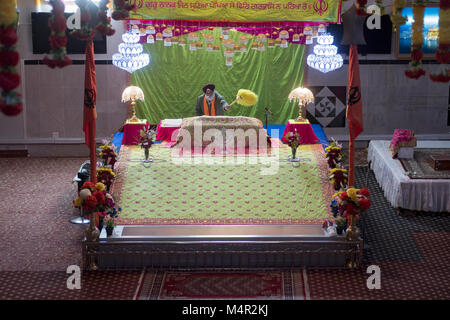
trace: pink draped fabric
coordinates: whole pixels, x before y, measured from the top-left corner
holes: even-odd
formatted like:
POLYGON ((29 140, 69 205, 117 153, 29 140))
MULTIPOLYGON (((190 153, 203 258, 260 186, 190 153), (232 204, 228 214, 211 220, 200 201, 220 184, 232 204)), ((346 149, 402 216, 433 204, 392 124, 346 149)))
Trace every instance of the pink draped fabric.
POLYGON ((301 144, 314 144, 318 142, 319 140, 315 134, 310 123, 292 123, 288 122, 283 133, 283 138, 282 136, 281 140, 283 143, 287 143, 287 140, 285 138, 286 134, 290 132, 295 132, 295 128, 296 129, 301 138, 301 144))
POLYGON ((170 142, 171 141, 176 141, 177 133, 175 133, 173 132, 181 128, 179 127, 166 127, 162 126, 162 122, 161 120, 157 127, 157 131, 155 140, 158 141, 166 141, 170 142), (173 136, 175 140, 172 140, 172 136, 173 136))
POLYGON ((149 126, 149 122, 146 122, 146 124, 139 123, 133 124, 128 123, 124 125, 124 133, 122 141, 123 146, 124 145, 137 145, 139 141, 139 136, 140 138, 139 132, 141 129, 146 130, 148 130, 149 126))

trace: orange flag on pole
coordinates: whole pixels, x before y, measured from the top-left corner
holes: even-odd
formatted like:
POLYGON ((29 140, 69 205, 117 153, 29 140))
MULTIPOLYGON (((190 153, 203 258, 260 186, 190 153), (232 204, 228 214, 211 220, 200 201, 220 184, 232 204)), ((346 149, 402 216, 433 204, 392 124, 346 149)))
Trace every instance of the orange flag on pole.
POLYGON ((354 140, 363 130, 363 118, 362 109, 361 90, 359 68, 358 54, 356 45, 350 45, 349 62, 349 72, 348 93, 348 97, 346 115, 348 121, 349 133, 350 137, 349 142, 349 165, 348 186, 354 186, 354 157, 355 153, 354 144, 354 140))
POLYGON ((96 109, 96 96, 97 92, 96 83, 96 76, 94 56, 94 50, 93 41, 91 40, 86 42, 85 80, 85 83, 83 117, 83 130, 85 134, 85 142, 88 146, 90 150, 90 181, 94 183, 96 182, 96 165, 97 161, 96 152, 96 120, 97 116, 96 109))

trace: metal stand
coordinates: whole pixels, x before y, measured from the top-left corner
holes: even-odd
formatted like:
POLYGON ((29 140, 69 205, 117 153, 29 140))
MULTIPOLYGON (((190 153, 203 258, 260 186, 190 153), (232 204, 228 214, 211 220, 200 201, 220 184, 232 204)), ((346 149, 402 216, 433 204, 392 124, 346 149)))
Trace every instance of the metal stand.
POLYGON ((74 224, 88 224, 90 223, 90 219, 87 219, 83 217, 83 212, 84 211, 80 210, 80 216, 77 216, 70 219, 70 222, 74 224))
MULTIPOLYGON (((265 109, 265 128, 267 132, 268 130, 268 117, 273 114, 267 106, 265 109)), ((266 133, 270 136, 269 132, 266 133)))

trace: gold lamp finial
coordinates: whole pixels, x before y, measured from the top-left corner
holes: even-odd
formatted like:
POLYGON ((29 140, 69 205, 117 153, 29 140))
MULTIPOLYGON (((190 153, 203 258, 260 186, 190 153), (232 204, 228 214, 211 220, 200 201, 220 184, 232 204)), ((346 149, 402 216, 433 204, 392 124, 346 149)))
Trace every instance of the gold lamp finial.
POLYGON ((135 86, 129 86, 123 91, 122 96, 122 102, 126 102, 131 101, 132 113, 132 117, 126 121, 131 122, 138 122, 141 120, 140 119, 136 117, 135 107, 136 103, 136 100, 139 100, 144 101, 144 94, 142 90, 139 87, 135 86))
POLYGON ((303 117, 303 106, 307 105, 309 103, 314 101, 314 96, 310 90, 306 88, 300 87, 299 87, 290 92, 290 93, 288 97, 289 101, 298 101, 299 105, 299 115, 297 119, 295 120, 298 122, 308 122, 308 120, 304 118, 303 117))

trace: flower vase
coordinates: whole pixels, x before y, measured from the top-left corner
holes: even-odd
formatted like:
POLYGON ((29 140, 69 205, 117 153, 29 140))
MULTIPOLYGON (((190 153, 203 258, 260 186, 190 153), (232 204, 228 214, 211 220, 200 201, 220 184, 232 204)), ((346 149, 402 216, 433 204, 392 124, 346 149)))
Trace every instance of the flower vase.
POLYGON ((342 235, 343 231, 344 231, 344 227, 338 226, 337 225, 336 230, 337 235, 342 235))
POLYGON ((88 228, 85 232, 85 236, 87 241, 90 242, 97 242, 99 239, 100 233, 99 229, 95 226, 95 213, 91 213, 90 216, 90 223, 88 228))
POLYGON ((145 160, 148 161, 149 155, 149 148, 144 148, 145 160))
POLYGON ((355 215, 351 215, 350 218, 350 224, 347 229, 346 234, 346 239, 350 241, 354 241, 359 239, 360 234, 360 230, 359 229, 356 225, 356 217, 355 215))
POLYGON ((289 160, 293 162, 297 162, 300 160, 297 158, 296 157, 297 148, 295 147, 291 147, 291 152, 292 158, 289 160))
POLYGON ((107 236, 112 236, 114 228, 113 226, 106 226, 106 230, 107 236))

